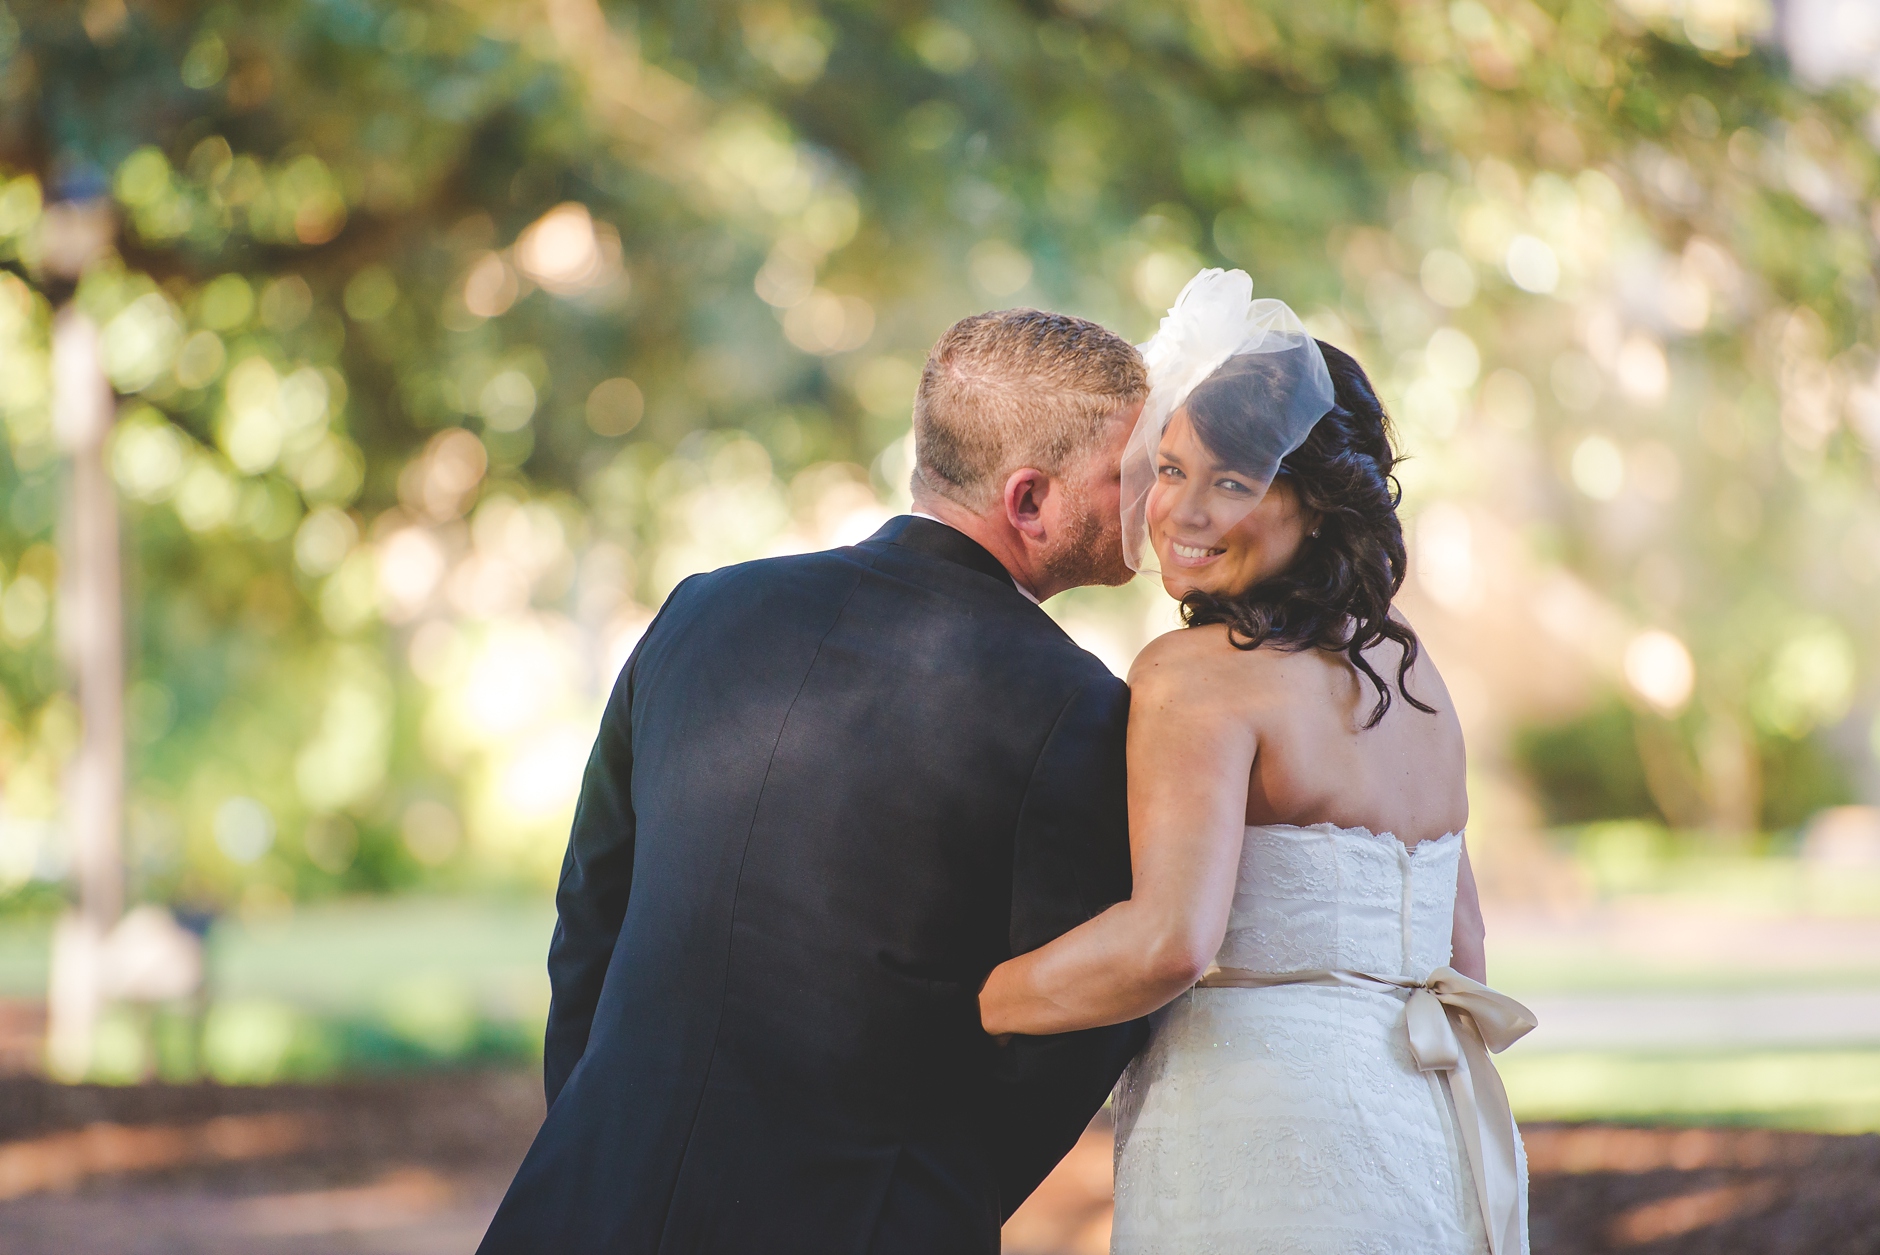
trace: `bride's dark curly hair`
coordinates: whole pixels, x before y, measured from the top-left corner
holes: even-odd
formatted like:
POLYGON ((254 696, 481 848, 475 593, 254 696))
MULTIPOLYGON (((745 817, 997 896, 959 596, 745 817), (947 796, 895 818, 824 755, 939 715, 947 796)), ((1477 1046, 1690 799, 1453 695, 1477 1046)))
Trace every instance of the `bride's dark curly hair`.
MULTIPOLYGON (((1285 570, 1231 596, 1192 590, 1182 599, 1181 614, 1188 627, 1226 623, 1231 644, 1245 651, 1268 645, 1291 651, 1315 648, 1341 653, 1377 687, 1378 699, 1364 727, 1375 727, 1392 705, 1392 688, 1367 660, 1365 650, 1388 638, 1403 647, 1394 688, 1415 709, 1435 713, 1406 689, 1406 677, 1421 652, 1417 636, 1407 625, 1389 616, 1392 602, 1406 575, 1406 546, 1396 510, 1402 491, 1392 472, 1396 460, 1387 417, 1368 377, 1352 356, 1318 341, 1334 385, 1334 407, 1317 422, 1303 444, 1281 462, 1280 473, 1292 485, 1303 508, 1318 518, 1317 535, 1307 539, 1285 570)), ((1258 448, 1247 444, 1246 388, 1236 384, 1234 363, 1257 369, 1256 358, 1242 357, 1195 388, 1184 404, 1201 442, 1224 466, 1258 465, 1258 448)))

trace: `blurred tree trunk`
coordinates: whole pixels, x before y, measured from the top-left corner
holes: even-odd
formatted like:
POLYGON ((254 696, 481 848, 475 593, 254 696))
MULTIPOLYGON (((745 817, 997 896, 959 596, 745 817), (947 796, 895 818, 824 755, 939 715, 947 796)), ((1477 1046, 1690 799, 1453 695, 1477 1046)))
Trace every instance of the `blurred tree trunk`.
POLYGON ((1641 713, 1634 719, 1635 739, 1647 786, 1655 803, 1673 829, 1696 829, 1710 826, 1711 815, 1699 770, 1673 723, 1652 715, 1641 713))
POLYGON ((1699 754, 1711 827, 1723 834, 1750 834, 1759 830, 1761 815, 1761 768, 1755 742, 1740 719, 1729 713, 1712 712, 1707 719, 1699 754))
POLYGON ((106 461, 106 446, 113 415, 113 397, 101 366, 98 329, 86 315, 70 305, 55 320, 52 346, 57 434, 71 460, 68 500, 62 535, 60 633, 79 698, 82 738, 65 780, 65 808, 79 902, 57 932, 50 990, 49 1061, 55 1074, 76 1079, 90 1070, 93 1032, 104 993, 103 941, 123 910, 122 810, 125 766, 123 705, 124 667, 118 512, 106 461))

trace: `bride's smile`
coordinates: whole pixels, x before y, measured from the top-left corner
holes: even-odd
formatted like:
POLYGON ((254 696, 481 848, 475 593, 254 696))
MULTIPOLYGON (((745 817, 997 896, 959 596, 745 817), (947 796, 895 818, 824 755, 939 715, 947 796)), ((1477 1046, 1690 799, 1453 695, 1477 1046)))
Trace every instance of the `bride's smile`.
POLYGON ((1178 561, 1183 564, 1197 566, 1202 565, 1226 552, 1225 546, 1212 548, 1187 546, 1178 541, 1171 540, 1170 545, 1178 561))

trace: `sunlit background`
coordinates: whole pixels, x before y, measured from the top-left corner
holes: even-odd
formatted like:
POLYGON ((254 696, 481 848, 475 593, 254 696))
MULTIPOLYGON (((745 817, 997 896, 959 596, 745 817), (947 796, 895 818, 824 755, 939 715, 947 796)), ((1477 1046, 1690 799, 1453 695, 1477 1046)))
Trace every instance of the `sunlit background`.
MULTIPOLYGON (((526 1064, 539 1049, 550 894, 588 745, 612 678, 668 590, 693 571, 859 540, 907 503, 909 405, 926 346, 960 315, 1020 303, 1076 312, 1141 341, 1197 267, 1236 265, 1367 365, 1396 421, 1412 565, 1402 603, 1445 671, 1471 739, 1474 853, 1490 902, 1492 978, 1540 1010, 1544 1026, 1503 1067, 1523 1118, 1756 1122, 1821 1131, 1880 1130, 1880 372, 1874 325, 1880 229, 1880 10, 1862 0, 1134 0, 670 3, 286 0, 263 4, 0 3, 0 997, 0 1056, 72 1080, 304 1081, 425 1064, 526 1064), (57 416, 100 370, 112 389, 102 449, 57 416), (121 704, 83 677, 111 649, 122 631, 121 704), (122 571, 80 556, 116 508, 122 571), (122 826, 100 785, 124 747, 122 826), (76 355, 54 363, 59 310, 76 355), (88 457, 113 491, 82 490, 88 457)), ((1046 608, 1116 671, 1175 619, 1157 586, 1067 593, 1046 608)))

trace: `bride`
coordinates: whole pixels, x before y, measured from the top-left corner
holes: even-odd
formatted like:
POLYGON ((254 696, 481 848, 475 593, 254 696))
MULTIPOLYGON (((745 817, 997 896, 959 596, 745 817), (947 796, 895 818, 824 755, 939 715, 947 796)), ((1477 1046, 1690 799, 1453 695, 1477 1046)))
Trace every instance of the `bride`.
POLYGON ((1527 1250, 1525 1160, 1489 1057, 1534 1025, 1524 1007, 1486 988, 1482 922, 1463 834, 1468 810, 1461 729, 1441 677, 1391 602, 1406 568, 1387 421, 1368 379, 1352 357, 1312 339, 1282 302, 1254 300, 1246 274, 1207 270, 1192 280, 1145 351, 1152 389, 1124 462, 1124 540, 1133 567, 1157 571, 1188 625, 1149 644, 1132 667, 1128 757, 1134 895, 1045 947, 999 965, 981 992, 982 1023, 991 1034, 1049 1034, 1130 1020, 1160 1008, 1149 1043, 1118 1084, 1115 1254, 1517 1255, 1527 1250))

